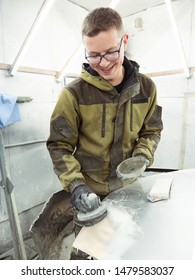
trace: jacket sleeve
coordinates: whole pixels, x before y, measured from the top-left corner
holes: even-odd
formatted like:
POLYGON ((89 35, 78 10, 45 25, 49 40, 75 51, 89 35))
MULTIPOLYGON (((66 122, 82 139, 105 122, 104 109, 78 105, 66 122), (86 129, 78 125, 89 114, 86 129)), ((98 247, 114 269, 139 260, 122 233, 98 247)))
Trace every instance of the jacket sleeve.
POLYGON ((77 101, 73 95, 66 89, 63 89, 61 93, 57 103, 52 114, 50 122, 50 133, 49 137, 47 141, 47 147, 51 157, 54 166, 54 170, 60 181, 63 188, 67 191, 71 191, 80 184, 84 182, 84 178, 81 172, 81 167, 79 162, 75 158, 73 154, 76 148, 78 140, 78 128, 80 120, 79 111, 77 101))
POLYGON ((149 103, 148 112, 146 116, 142 127, 139 133, 139 135, 133 152, 133 156, 140 155, 144 155, 149 161, 149 166, 153 164, 154 158, 154 154, 155 152, 161 137, 161 132, 163 128, 162 115, 162 108, 157 103, 157 96, 156 87, 152 80, 148 78, 146 79, 151 82, 149 82, 150 86, 143 85, 144 89, 150 92, 144 93, 149 96, 149 103))

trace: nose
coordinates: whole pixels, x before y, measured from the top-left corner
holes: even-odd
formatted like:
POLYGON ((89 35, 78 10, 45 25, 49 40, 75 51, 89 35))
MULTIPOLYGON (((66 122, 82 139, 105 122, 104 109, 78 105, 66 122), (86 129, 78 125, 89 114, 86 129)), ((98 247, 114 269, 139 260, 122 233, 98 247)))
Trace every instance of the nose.
POLYGON ((103 57, 102 56, 101 63, 100 61, 99 66, 105 67, 111 62, 108 61, 103 57))

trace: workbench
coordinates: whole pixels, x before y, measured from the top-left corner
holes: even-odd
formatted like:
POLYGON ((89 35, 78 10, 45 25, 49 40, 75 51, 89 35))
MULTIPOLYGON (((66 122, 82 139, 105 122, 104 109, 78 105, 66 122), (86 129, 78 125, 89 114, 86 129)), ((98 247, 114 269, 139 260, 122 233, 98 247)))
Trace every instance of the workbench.
POLYGON ((138 179, 131 185, 122 188, 108 195, 105 201, 108 207, 108 217, 116 229, 108 244, 107 250, 108 254, 106 258, 108 259, 112 258, 140 260, 172 260, 186 260, 195 259, 195 169, 187 169, 183 170, 142 177, 138 179), (148 201, 147 197, 150 190, 155 181, 162 178, 173 178, 169 199, 153 202, 148 201), (126 218, 124 219, 122 214, 118 220, 118 215, 114 215, 117 212, 126 213, 126 218))

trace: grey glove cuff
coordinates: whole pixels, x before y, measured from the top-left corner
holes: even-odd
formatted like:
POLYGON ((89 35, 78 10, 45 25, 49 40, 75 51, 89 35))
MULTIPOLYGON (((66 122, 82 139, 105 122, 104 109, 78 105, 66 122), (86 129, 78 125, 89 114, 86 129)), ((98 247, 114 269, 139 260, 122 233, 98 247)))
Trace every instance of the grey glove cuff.
POLYGON ((136 155, 132 157, 136 157, 137 160, 138 158, 141 162, 145 161, 146 165, 147 166, 148 166, 150 162, 149 161, 146 157, 147 156, 141 155, 136 155))
POLYGON ((76 179, 70 183, 69 186, 68 186, 71 193, 79 186, 81 185, 85 185, 85 184, 84 180, 80 179, 76 179))
POLYGON ((146 162, 146 166, 150 165, 150 160, 145 156, 147 155, 141 154, 134 154, 133 152, 132 157, 141 158, 139 159, 143 161, 144 159, 146 162))

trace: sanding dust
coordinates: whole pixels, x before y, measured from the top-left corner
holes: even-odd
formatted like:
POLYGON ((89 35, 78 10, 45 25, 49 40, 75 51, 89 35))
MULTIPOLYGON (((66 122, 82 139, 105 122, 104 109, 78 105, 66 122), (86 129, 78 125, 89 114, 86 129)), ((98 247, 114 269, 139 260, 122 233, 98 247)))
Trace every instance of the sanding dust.
POLYGON ((134 215, 128 211, 123 208, 118 208, 111 206, 111 208, 109 211, 108 219, 112 220, 112 225, 114 232, 109 241, 106 245, 105 252, 105 259, 121 259, 121 258, 125 253, 128 250, 135 244, 138 239, 138 238, 142 233, 141 229, 138 225, 134 219, 134 215))
POLYGON ((122 208, 118 208, 115 206, 108 205, 107 209, 108 213, 107 217, 97 224, 90 227, 83 227, 73 244, 73 247, 79 249, 93 257, 97 259, 121 259, 125 252, 133 246, 140 235, 141 231, 140 227, 136 223, 133 218, 133 215, 122 208))

